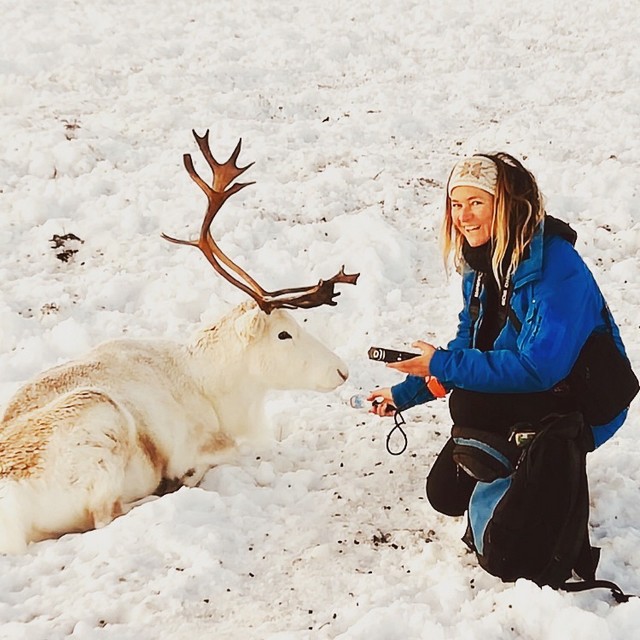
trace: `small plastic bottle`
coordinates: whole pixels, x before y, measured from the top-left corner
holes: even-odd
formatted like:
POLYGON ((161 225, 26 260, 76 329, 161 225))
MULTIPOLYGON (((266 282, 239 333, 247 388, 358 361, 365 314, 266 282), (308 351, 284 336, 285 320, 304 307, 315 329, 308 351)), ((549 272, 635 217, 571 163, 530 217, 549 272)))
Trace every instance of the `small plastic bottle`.
POLYGON ((349 400, 349 404, 352 408, 359 409, 368 408, 370 405, 370 401, 367 400, 367 395, 363 394, 356 394, 351 396, 349 400))

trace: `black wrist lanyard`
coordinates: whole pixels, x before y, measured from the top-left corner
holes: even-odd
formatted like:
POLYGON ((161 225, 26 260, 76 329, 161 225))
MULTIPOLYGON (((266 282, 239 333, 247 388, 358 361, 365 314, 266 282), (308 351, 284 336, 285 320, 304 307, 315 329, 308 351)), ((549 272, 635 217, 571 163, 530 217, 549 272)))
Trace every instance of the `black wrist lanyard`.
POLYGON ((408 445, 408 441, 406 433, 401 426, 406 424, 404 419, 399 410, 396 409, 393 416, 395 425, 388 434, 386 440, 386 448, 389 454, 396 456, 403 454, 408 445), (392 450, 390 446, 390 441, 393 434, 398 429, 403 439, 403 443, 400 449, 396 450, 392 450))

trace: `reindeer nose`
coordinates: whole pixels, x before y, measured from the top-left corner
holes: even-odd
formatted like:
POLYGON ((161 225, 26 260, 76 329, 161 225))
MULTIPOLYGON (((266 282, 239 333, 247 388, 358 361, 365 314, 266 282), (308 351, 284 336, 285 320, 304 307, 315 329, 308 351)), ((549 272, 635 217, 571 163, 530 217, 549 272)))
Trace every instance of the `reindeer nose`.
POLYGON ((343 381, 343 382, 347 380, 348 378, 348 371, 346 372, 341 371, 339 368, 337 371, 340 377, 343 381))

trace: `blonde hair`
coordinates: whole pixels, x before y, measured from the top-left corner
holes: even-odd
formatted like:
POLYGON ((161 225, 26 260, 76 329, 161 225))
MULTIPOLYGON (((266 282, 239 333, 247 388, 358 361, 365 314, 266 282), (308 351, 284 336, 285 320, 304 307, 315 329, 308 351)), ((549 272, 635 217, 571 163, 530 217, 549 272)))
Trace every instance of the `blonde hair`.
MULTIPOLYGON (((478 156, 492 160, 497 168, 497 173, 491 234, 491 258, 492 270, 497 282, 502 282, 507 272, 513 273, 524 257, 525 251, 544 216, 544 204, 534 176, 516 159, 508 153, 501 152, 494 154, 475 154, 478 156)), ((447 186, 445 213, 442 228, 442 247, 444 260, 447 267, 452 253, 455 267, 459 270, 463 262, 462 249, 465 237, 457 231, 454 225, 451 210, 451 200, 447 186)))

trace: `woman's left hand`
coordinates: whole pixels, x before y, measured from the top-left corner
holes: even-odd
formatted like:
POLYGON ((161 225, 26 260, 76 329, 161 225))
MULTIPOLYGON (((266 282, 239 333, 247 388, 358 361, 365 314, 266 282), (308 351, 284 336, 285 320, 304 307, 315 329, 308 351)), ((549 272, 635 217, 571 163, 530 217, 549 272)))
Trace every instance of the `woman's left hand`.
POLYGON ((436 347, 423 341, 415 341, 412 346, 421 350, 422 355, 401 362, 389 363, 385 366, 407 374, 426 378, 431 375, 429 366, 432 357, 436 350, 436 347))

